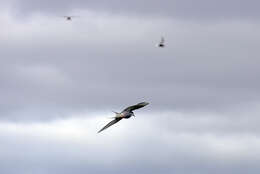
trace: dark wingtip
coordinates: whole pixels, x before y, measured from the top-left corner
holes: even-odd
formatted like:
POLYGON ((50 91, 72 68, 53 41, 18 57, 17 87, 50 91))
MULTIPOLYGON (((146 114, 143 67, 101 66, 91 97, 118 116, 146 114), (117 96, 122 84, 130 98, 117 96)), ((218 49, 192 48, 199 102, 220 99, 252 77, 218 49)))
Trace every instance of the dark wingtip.
POLYGON ((148 102, 142 102, 137 105, 141 105, 145 106, 149 104, 148 102))

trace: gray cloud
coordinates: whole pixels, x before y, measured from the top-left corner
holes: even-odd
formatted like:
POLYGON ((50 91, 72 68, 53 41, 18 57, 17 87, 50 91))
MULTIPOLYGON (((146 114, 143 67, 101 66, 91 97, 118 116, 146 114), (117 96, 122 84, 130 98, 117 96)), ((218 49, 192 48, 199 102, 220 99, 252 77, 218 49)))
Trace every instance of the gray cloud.
POLYGON ((58 13, 70 12, 76 9, 84 9, 97 11, 102 12, 106 12, 118 14, 122 14, 143 15, 167 16, 179 18, 194 19, 221 19, 234 18, 238 19, 245 18, 259 18, 259 11, 257 7, 260 5, 257 0, 251 0, 247 1, 241 0, 232 0, 226 1, 222 0, 218 1, 210 0, 199 0, 195 1, 189 0, 158 1, 154 0, 146 1, 148 0, 138 1, 127 1, 123 3, 117 0, 108 1, 85 1, 81 0, 69 1, 58 1, 60 0, 52 1, 37 1, 27 0, 23 1, 19 0, 15 0, 13 4, 15 4, 16 9, 20 9, 23 14, 34 12, 49 13, 57 14, 58 13))
MULTIPOLYGON (((99 119, 82 119, 59 121, 44 124, 40 123, 34 124, 1 124, 1 158, 4 162, 0 167, 0 172, 13 173, 36 173, 74 173, 72 172, 83 173, 89 172, 96 173, 111 173, 115 172, 138 173, 159 173, 157 172, 169 173, 176 172, 185 174, 193 172, 208 173, 230 173, 230 171, 234 171, 242 173, 248 170, 253 174, 259 172, 259 167, 257 163, 259 151, 259 139, 253 136, 230 134, 224 136, 201 131, 199 127, 189 130, 193 125, 183 119, 182 123, 187 129, 177 132, 179 116, 173 118, 176 122, 174 130, 170 131, 156 126, 159 120, 161 120, 161 126, 168 124, 153 114, 151 120, 147 120, 145 115, 139 114, 138 120, 123 121, 120 125, 110 129, 103 134, 94 134, 96 127, 92 124, 98 124, 99 119), (13 161, 17 163, 14 168, 13 161), (135 125, 135 129, 130 128, 135 125)), ((194 125, 198 125, 200 121, 194 119, 194 125)), ((200 124, 208 130, 206 124, 200 124)), ((165 114, 160 117, 170 116, 171 115, 165 114)), ((208 117, 201 117, 206 120, 208 117)), ((219 121, 216 125, 221 125, 219 121)))
POLYGON ((122 16, 105 16, 94 13, 80 12, 85 15, 87 20, 78 19, 69 24, 61 19, 50 20, 43 16, 36 16, 25 23, 20 23, 9 15, 5 18, 8 22, 6 26, 6 31, 2 34, 3 42, 1 49, 2 64, 1 74, 2 112, 2 118, 19 118, 24 119, 24 115, 30 119, 30 115, 37 119, 42 118, 48 119, 60 115, 66 115, 71 112, 79 112, 87 110, 121 110, 126 106, 144 100, 151 102, 153 110, 205 110, 217 112, 242 104, 259 102, 259 83, 258 78, 259 70, 258 65, 259 61, 257 43, 259 39, 259 24, 243 21, 223 22, 212 25, 205 23, 198 24, 191 22, 172 21, 158 18, 151 23, 150 20, 122 16), (166 36, 167 48, 159 50, 154 46, 160 37, 162 27, 166 36), (138 26, 129 32, 129 26, 138 26))
POLYGON ((247 173, 254 174, 259 173, 259 120, 259 68, 258 47, 260 38, 259 31, 260 26, 257 20, 259 16, 257 1, 195 1, 151 1, 147 2, 135 1, 121 3, 116 1, 105 2, 75 1, 13 1, 1 3, 0 21, 2 22, 0 36, 0 161, 0 173, 6 174, 85 173, 178 173, 182 174, 193 173, 224 173, 247 173), (136 112, 136 118, 125 120, 115 125, 102 134, 95 133, 108 122, 113 110, 120 111, 125 107, 141 101, 149 101, 150 105, 136 112), (154 46, 160 39, 161 35, 165 36, 167 46, 163 49, 159 49, 154 46), (60 16, 65 14, 73 14, 81 16, 70 22, 64 20, 60 16))

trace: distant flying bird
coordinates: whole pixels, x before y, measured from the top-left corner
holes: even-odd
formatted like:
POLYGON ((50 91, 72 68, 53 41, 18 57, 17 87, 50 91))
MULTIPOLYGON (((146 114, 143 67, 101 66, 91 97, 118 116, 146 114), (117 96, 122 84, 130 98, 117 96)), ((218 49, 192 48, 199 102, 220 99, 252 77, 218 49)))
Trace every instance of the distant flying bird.
POLYGON ((97 132, 99 133, 104 130, 116 123, 120 121, 120 120, 124 118, 127 119, 131 117, 131 116, 135 116, 133 112, 133 110, 135 110, 143 107, 149 104, 149 103, 145 102, 142 102, 135 105, 131 106, 130 106, 126 108, 120 113, 114 112, 116 115, 117 116, 113 117, 115 119, 110 122, 99 131, 97 132))
POLYGON ((65 20, 71 21, 73 17, 74 18, 79 16, 64 16, 63 17, 67 19, 65 20))
POLYGON ((161 37, 161 40, 159 44, 157 44, 157 46, 162 48, 165 47, 165 43, 164 45, 165 40, 164 37, 161 37))

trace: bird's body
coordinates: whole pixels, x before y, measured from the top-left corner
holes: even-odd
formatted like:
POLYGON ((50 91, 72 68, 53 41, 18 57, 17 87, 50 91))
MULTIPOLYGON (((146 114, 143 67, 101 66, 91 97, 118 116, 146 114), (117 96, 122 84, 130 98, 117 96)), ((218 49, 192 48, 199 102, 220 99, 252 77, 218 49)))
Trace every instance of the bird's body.
POLYGON ((161 43, 157 45, 159 46, 157 47, 164 47, 165 45, 161 43))
POLYGON ((79 16, 63 16, 66 20, 71 21, 72 19, 73 18, 78 17, 79 16))
POLYGON ((165 47, 165 43, 164 45, 165 40, 164 37, 161 37, 161 41, 160 42, 157 46, 161 48, 165 47))
POLYGON ((114 118, 115 119, 110 122, 97 133, 99 133, 104 130, 116 123, 118 122, 122 119, 128 119, 133 116, 135 116, 133 112, 133 110, 135 110, 143 107, 149 104, 150 103, 144 102, 131 106, 130 106, 124 109, 123 111, 119 113, 115 112, 116 116, 112 118, 114 118))
POLYGON ((124 111, 120 113, 114 118, 123 118, 127 119, 131 117, 132 116, 134 116, 134 114, 135 113, 131 112, 124 111))

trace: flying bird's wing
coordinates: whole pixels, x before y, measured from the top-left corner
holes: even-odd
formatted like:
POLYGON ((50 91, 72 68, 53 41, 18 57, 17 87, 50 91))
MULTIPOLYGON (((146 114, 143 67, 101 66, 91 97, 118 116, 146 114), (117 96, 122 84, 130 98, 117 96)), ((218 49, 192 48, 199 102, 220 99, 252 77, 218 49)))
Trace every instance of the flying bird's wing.
POLYGON ((79 17, 81 16, 60 16, 66 18, 72 18, 79 17))
POLYGON ((123 113, 125 111, 130 112, 137 109, 141 108, 149 104, 150 103, 144 102, 140 103, 139 103, 135 105, 131 106, 128 107, 123 110, 123 113))
POLYGON ((110 122, 99 131, 97 132, 99 133, 104 130, 116 123, 120 121, 122 118, 116 118, 110 122))
POLYGON ((161 42, 159 43, 163 44, 165 41, 164 37, 161 37, 161 42))
POLYGON ((73 15, 75 16, 71 15, 73 16, 66 16, 72 18, 77 18, 81 16, 77 16, 73 15))

